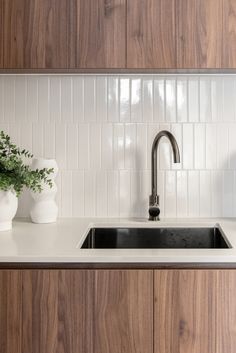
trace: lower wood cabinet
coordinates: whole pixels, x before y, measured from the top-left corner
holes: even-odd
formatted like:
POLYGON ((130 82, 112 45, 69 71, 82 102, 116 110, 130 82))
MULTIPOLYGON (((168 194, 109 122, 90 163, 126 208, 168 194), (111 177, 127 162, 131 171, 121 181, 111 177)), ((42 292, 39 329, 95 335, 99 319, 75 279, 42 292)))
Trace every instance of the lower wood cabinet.
POLYGON ((0 270, 0 353, 186 353, 236 353, 236 270, 82 270, 78 269, 70 270, 33 270, 0 270))

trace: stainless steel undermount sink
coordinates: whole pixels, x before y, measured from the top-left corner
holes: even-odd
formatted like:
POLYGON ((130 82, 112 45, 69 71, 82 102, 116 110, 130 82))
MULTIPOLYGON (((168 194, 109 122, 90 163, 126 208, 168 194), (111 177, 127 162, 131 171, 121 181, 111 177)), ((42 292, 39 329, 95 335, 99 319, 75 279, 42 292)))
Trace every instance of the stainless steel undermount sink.
POLYGON ((91 228, 81 247, 83 249, 161 249, 182 249, 186 248, 191 249, 210 249, 231 248, 231 245, 219 227, 215 226, 216 227, 190 227, 186 228, 180 227, 169 227, 147 228, 127 228, 123 227, 109 228, 91 228))

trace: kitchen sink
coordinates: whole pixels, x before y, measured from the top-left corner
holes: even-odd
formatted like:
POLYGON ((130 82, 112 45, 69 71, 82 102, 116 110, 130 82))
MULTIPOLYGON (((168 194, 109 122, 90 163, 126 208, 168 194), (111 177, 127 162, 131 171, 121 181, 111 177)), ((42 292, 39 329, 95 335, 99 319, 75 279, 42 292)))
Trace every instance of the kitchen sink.
POLYGON ((227 239, 219 227, 215 226, 216 227, 170 227, 148 228, 128 228, 124 227, 108 228, 91 228, 84 241, 81 248, 84 249, 161 249, 182 249, 186 248, 193 249, 210 249, 231 248, 231 246, 227 239))

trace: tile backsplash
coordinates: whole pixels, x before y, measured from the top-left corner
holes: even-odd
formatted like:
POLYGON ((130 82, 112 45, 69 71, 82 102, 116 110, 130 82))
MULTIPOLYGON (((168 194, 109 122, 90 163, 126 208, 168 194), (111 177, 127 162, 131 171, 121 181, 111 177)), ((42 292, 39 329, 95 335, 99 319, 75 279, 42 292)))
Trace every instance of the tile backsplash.
MULTIPOLYGON (((155 134, 162 129, 168 129, 174 134, 180 147, 181 165, 173 165, 169 143, 164 138, 160 145, 158 160, 158 184, 162 217, 231 217, 236 216, 236 75, 195 75, 181 76, 177 75, 83 76, 13 76, 1 75, 0 80, 0 128, 8 132, 14 141, 21 146, 33 151, 34 155, 39 157, 56 158, 60 171, 57 179, 58 191, 57 199, 61 217, 147 217, 148 199, 150 192, 150 169, 151 147, 155 134)), ((26 191, 20 201, 18 216, 28 216, 30 207, 30 194, 26 191)))

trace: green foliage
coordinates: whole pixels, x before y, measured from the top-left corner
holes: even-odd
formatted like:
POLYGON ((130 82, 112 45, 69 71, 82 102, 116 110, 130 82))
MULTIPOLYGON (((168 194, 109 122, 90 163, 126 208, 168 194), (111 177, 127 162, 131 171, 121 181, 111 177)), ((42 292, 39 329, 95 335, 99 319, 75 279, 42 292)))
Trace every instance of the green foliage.
POLYGON ((24 186, 36 192, 42 192, 42 184, 46 184, 52 187, 52 182, 49 176, 54 170, 45 168, 40 170, 31 170, 30 166, 24 163, 24 159, 28 159, 34 156, 25 149, 22 150, 12 143, 9 136, 2 131, 0 133, 0 190, 8 191, 13 189, 18 197, 22 191, 24 186))

